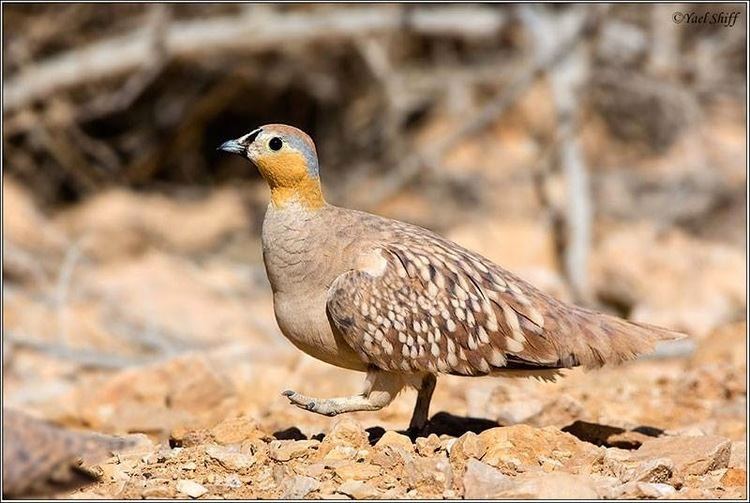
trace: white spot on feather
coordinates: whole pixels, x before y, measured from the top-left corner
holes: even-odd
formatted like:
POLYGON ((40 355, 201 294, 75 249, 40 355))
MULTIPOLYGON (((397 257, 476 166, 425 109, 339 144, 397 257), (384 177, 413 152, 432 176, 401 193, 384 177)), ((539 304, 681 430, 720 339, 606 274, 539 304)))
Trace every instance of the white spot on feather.
POLYGON ((448 373, 450 370, 450 368, 443 359, 438 359, 437 362, 437 367, 440 372, 448 373))
POLYGON ((447 357, 448 362, 450 366, 455 368, 458 364, 458 360, 455 354, 456 353, 449 353, 447 357))
POLYGON ((484 328, 485 327, 479 326, 477 330, 477 332, 479 339, 482 343, 487 344, 491 341, 490 340, 489 336, 484 328))
POLYGON ((507 361, 504 354, 500 350, 492 348, 493 349, 488 359, 491 365, 497 367, 501 367, 505 366, 507 361))
POLYGON ((358 257, 357 264, 357 268, 365 272, 373 277, 378 277, 382 276, 386 269, 389 262, 384 258, 379 249, 371 252, 362 254, 358 257))
POLYGON ((478 363, 478 368, 481 372, 486 373, 490 371, 490 368, 488 364, 484 359, 480 359, 478 363))
POLYGON ((512 338, 506 338, 505 343, 506 341, 506 346, 509 352, 517 353, 522 352, 524 348, 523 344, 512 338))
POLYGON ((433 356, 437 358, 440 354, 440 350, 438 345, 433 343, 431 345, 431 353, 433 356))
POLYGON ((384 350, 387 355, 392 355, 393 351, 393 347, 391 343, 387 340, 383 340, 382 342, 382 346, 384 350))

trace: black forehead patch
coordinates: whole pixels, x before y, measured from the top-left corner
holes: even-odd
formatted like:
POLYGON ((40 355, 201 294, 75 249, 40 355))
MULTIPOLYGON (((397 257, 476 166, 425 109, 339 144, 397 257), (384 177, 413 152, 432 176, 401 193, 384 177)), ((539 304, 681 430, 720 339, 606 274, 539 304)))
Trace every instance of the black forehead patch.
POLYGON ((262 130, 262 128, 259 128, 252 132, 245 138, 244 143, 247 145, 253 143, 262 130))

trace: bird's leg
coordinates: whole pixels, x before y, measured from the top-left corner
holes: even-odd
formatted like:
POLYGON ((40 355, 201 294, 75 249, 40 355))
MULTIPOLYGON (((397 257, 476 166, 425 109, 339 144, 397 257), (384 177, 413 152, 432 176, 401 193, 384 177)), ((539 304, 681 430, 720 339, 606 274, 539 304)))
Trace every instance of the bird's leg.
POLYGON ((405 384, 399 375, 378 370, 368 370, 364 391, 357 395, 324 399, 320 398, 308 397, 290 390, 281 393, 288 398, 290 402, 300 408, 324 415, 331 416, 347 412, 362 411, 371 411, 378 410, 388 405, 395 397, 405 384))
POLYGON ((420 431, 427 425, 429 414, 429 408, 431 400, 436 384, 436 376, 433 374, 426 374, 423 378, 418 394, 415 406, 409 426, 409 430, 416 431, 420 431))

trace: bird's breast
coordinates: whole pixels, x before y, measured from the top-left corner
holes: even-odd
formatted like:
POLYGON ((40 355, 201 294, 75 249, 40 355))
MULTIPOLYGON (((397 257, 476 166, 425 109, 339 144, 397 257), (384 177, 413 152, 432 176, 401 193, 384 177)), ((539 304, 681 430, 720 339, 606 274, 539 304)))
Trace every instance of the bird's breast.
POLYGON ((326 288, 335 277, 343 271, 339 271, 339 262, 332 260, 338 251, 337 241, 332 239, 317 216, 304 211, 295 209, 277 210, 270 208, 264 221, 262 235, 263 257, 269 281, 274 292, 280 292, 286 294, 309 294, 326 288))
POLYGON ((357 370, 366 370, 365 366, 350 346, 334 333, 327 316, 326 305, 328 288, 336 277, 347 270, 347 265, 342 258, 341 244, 323 223, 305 213, 288 212, 269 209, 264 220, 262 238, 264 263, 273 292, 274 308, 276 319, 281 331, 295 346, 314 357, 334 365, 357 370))

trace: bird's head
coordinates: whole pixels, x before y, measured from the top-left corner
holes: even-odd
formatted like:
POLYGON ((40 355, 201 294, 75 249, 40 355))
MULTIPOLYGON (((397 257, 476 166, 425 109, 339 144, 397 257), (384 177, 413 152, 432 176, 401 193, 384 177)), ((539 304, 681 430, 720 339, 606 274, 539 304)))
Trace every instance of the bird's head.
POLYGON ((291 126, 279 124, 269 124, 256 129, 237 139, 224 142, 218 149, 240 155, 248 159, 256 166, 271 189, 273 205, 283 207, 293 200, 311 208, 318 208, 324 204, 320 186, 317 154, 314 143, 306 133, 291 126))

